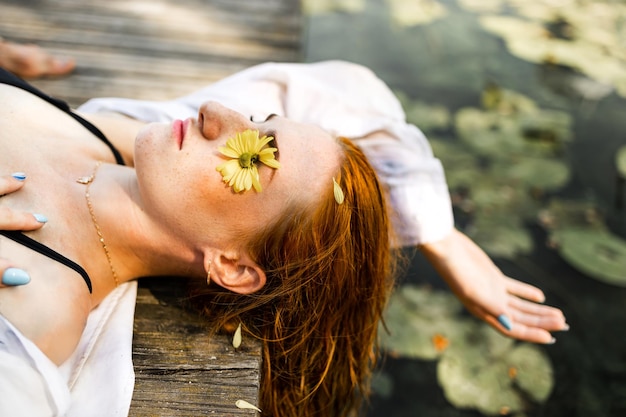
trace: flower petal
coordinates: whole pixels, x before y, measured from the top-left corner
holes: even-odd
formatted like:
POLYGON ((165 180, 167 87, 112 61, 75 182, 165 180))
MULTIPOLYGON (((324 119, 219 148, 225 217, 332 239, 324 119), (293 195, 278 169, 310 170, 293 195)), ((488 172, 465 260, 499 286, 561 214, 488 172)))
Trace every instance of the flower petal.
POLYGON ((236 133, 234 137, 228 138, 225 145, 218 148, 219 152, 224 156, 231 159, 217 166, 216 170, 222 174, 223 180, 237 192, 246 191, 253 187, 258 192, 262 191, 258 170, 256 162, 252 163, 248 163, 248 161, 258 161, 272 168, 276 169, 280 167, 280 163, 275 158, 274 154, 278 149, 271 147, 266 147, 268 143, 274 139, 272 136, 264 136, 259 139, 259 130, 247 130, 236 133))
POLYGON ((254 165, 250 170, 250 177, 255 190, 255 191, 260 192, 262 191, 262 187, 260 183, 260 180, 258 170, 254 165))

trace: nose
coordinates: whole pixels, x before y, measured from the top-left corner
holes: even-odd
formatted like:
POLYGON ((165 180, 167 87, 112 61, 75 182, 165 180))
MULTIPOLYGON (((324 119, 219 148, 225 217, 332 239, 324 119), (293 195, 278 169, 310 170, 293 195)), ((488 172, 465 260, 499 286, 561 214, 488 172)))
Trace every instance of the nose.
POLYGON ((200 129, 203 136, 209 140, 214 140, 224 135, 228 135, 248 129, 251 126, 249 120, 241 114, 214 101, 209 101, 202 104, 199 110, 198 120, 200 129))

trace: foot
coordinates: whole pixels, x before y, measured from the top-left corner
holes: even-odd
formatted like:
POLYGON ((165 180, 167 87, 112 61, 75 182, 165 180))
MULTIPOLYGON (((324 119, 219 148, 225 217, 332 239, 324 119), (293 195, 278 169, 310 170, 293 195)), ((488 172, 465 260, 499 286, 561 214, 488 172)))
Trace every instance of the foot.
POLYGON ((75 62, 73 58, 57 57, 52 56, 39 46, 32 44, 18 44, 0 39, 0 66, 17 75, 23 78, 37 78, 45 76, 57 76, 66 75, 75 69, 75 62))

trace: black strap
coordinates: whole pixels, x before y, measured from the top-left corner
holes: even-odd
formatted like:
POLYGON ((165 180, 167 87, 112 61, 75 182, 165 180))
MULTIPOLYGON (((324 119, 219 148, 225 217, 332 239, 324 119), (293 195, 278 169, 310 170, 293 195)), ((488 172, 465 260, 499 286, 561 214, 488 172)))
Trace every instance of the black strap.
POLYGON ((84 279, 90 293, 92 293, 92 285, 90 277, 82 267, 59 253, 27 236, 20 232, 14 231, 6 231, 0 230, 0 234, 39 253, 44 255, 78 272, 84 279))
POLYGON ((82 125, 93 134, 104 142, 109 147, 115 158, 117 164, 121 165, 125 165, 122 157, 120 153, 102 132, 94 125, 85 119, 73 112, 68 104, 64 101, 50 96, 18 77, 2 68, 0 68, 0 83, 9 85, 20 88, 31 93, 53 105, 69 115, 82 125))

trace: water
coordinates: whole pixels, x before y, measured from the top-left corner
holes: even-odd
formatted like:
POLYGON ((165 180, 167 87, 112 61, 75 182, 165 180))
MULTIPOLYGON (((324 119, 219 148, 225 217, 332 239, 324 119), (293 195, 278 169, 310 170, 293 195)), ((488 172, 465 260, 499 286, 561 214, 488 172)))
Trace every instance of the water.
MULTIPOLYGON (((362 6, 359 10, 308 14, 306 57, 309 62, 328 59, 344 59, 363 64, 371 68, 394 89, 431 105, 443 105, 453 114, 463 106, 481 107, 480 94, 488 83, 519 92, 533 99, 542 108, 566 111, 572 118, 573 139, 568 142, 559 156, 570 169, 569 181, 541 198, 540 205, 552 198, 566 198, 578 201, 591 201, 612 235, 626 238, 626 210, 615 203, 617 194, 615 156, 618 149, 626 144, 626 100, 614 91, 603 91, 603 84, 564 65, 538 65, 510 54, 502 38, 486 31, 480 24, 480 18, 488 13, 470 12, 455 0, 438 2, 447 8, 447 15, 427 24, 408 27, 393 21, 389 0, 345 1, 362 6)), ((626 339, 625 288, 604 283, 566 263, 558 252, 546 245, 547 231, 531 218, 523 217, 521 223, 533 245, 529 251, 508 256, 497 255, 493 258, 506 274, 538 286, 545 291, 548 303, 562 308, 572 329, 568 332, 556 334, 557 344, 540 348, 549 356, 554 374, 554 389, 545 401, 527 401, 522 411, 512 412, 515 416, 576 416, 585 417, 626 416, 626 339)), ((437 361, 405 358, 387 358, 367 415, 371 417, 436 416, 482 416, 480 412, 470 409, 458 409, 447 400, 437 380, 437 361)), ((419 255, 409 250, 413 260, 405 282, 433 285, 445 289, 433 270, 419 255)), ((438 140, 459 142, 455 130, 450 128, 426 133, 438 140)), ((560 4, 571 9, 573 0, 526 0, 526 4, 560 4)), ((619 1, 597 2, 616 9, 607 9, 611 13, 624 13, 619 1)), ((502 15, 516 15, 512 0, 498 12, 502 15)), ((457 210, 458 227, 463 228, 466 214, 457 210)), ((555 36, 566 36, 557 24, 551 28, 555 36)), ((624 43, 615 46, 616 50, 626 50, 624 43)))

